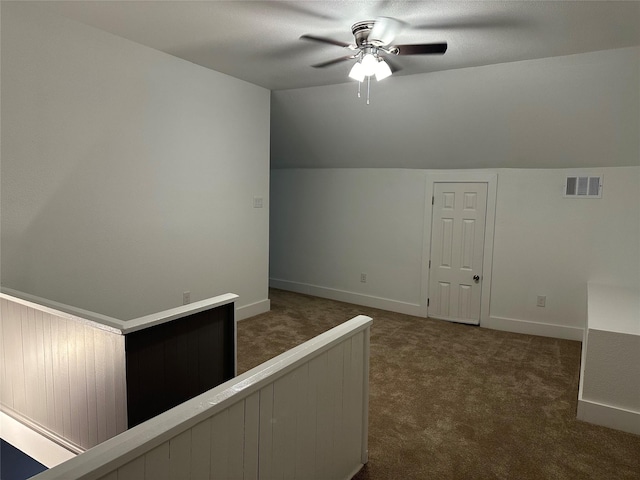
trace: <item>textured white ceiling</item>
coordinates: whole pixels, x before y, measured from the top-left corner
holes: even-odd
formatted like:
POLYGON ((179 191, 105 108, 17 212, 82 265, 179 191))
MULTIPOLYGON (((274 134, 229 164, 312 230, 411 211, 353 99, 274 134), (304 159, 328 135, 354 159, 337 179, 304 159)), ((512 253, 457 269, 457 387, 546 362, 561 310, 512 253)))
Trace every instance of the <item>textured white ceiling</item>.
POLYGON ((397 57, 396 62, 402 69, 397 75, 404 75, 640 45, 640 1, 501 1, 432 2, 418 1, 299 1, 293 2, 249 1, 45 1, 30 3, 114 34, 272 90, 297 88, 346 82, 351 61, 316 70, 309 65, 349 54, 341 47, 300 40, 302 34, 326 36, 345 42, 353 41, 350 26, 356 22, 389 15, 411 25, 397 36, 395 44, 448 41, 449 48, 444 56, 397 57))

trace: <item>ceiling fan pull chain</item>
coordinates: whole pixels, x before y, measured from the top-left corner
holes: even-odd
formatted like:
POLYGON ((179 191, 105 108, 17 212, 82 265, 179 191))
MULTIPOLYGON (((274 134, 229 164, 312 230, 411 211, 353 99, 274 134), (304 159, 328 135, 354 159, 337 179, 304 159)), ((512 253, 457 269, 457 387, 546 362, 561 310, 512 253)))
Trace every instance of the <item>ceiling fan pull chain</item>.
POLYGON ((363 82, 358 82, 358 88, 357 97, 360 98, 361 98, 361 83, 363 82))
POLYGON ((370 86, 371 78, 369 75, 367 78, 367 97, 366 104, 369 105, 370 103, 370 86))

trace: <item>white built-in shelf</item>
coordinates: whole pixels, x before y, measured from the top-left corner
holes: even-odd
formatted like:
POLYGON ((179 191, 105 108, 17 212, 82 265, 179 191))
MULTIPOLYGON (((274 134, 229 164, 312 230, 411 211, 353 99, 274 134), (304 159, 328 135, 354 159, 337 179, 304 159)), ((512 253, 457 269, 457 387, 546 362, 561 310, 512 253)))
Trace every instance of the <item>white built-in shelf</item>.
POLYGON ((577 415, 577 419, 633 433, 640 434, 640 290, 621 286, 604 285, 588 283, 588 310, 583 340, 581 368, 577 415))

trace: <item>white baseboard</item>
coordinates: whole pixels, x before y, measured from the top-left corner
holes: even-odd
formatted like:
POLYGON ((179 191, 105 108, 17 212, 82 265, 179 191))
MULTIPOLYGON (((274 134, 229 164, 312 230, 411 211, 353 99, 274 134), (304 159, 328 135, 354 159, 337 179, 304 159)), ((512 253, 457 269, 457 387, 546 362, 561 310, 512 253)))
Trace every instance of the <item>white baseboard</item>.
POLYGON ((638 435, 640 435, 640 412, 632 411, 579 398, 578 400, 577 415, 577 419, 587 422, 619 430, 638 435))
POLYGON ((265 299, 251 304, 240 307, 236 307, 236 320, 239 321, 252 317, 256 315, 270 311, 270 299, 265 299))
POLYGON ((314 285, 284 280, 270 278, 269 283, 270 287, 329 299, 364 306, 410 315, 425 317, 420 305, 352 292, 314 285))
POLYGON ((34 459, 48 468, 52 468, 57 465, 76 456, 76 454, 72 452, 32 429, 24 425, 10 416, 3 412, 0 412, 0 437, 21 451, 34 459))
POLYGON ((486 328, 511 332, 571 340, 583 341, 584 328, 565 326, 514 319, 500 317, 490 316, 489 319, 481 322, 480 326, 486 328))

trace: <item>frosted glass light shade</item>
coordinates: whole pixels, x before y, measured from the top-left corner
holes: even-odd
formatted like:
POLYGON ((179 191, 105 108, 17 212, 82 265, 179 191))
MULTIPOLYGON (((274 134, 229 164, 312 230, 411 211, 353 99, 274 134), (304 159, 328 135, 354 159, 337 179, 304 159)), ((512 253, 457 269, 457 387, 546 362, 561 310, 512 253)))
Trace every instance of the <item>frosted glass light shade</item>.
POLYGON ((349 74, 349 77, 360 82, 364 81, 365 75, 364 70, 362 65, 360 62, 356 62, 352 68, 349 74))
POLYGON ((371 76, 375 74, 376 68, 378 62, 375 56, 369 53, 363 56, 362 62, 362 66, 363 70, 365 76, 371 76))
POLYGON ((376 80, 380 81, 392 75, 392 72, 389 66, 385 61, 381 59, 377 64, 375 68, 375 72, 376 80))

